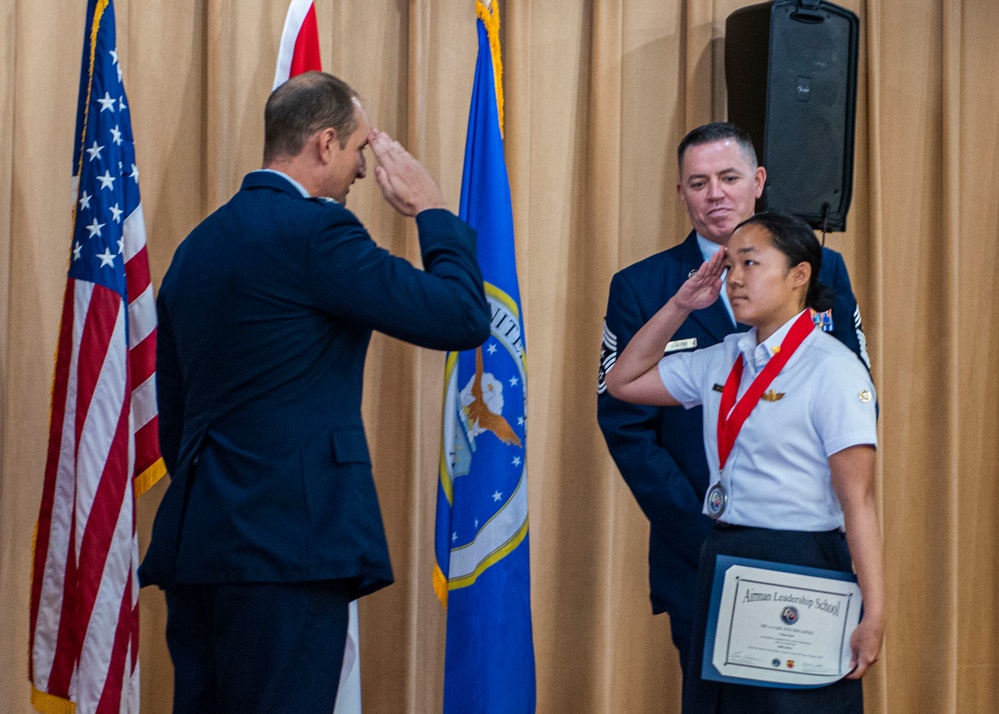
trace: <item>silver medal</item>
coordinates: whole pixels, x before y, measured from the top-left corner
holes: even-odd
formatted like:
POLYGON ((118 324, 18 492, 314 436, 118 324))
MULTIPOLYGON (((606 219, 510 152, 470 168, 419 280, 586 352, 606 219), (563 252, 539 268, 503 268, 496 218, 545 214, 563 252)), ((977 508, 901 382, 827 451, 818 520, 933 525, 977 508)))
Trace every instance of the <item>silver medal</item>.
POLYGON ((728 496, 724 487, 720 483, 716 483, 708 492, 706 501, 707 505, 707 513, 711 518, 716 519, 720 518, 725 511, 727 506, 728 496))

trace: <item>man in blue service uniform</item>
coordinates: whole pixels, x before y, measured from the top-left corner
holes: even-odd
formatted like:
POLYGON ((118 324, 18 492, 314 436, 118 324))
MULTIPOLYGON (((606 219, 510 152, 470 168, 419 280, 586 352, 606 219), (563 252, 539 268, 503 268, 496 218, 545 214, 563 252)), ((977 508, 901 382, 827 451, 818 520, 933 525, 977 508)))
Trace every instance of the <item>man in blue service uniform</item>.
POLYGON ((344 646, 349 601, 392 583, 392 572, 361 417, 362 371, 372 329, 430 349, 472 350, 489 336, 489 315, 471 229, 447 210, 439 189, 425 168, 385 133, 371 128, 357 94, 340 79, 313 71, 290 80, 272 93, 265 108, 264 169, 247 174, 237 195, 194 229, 176 251, 159 293, 158 372, 159 427, 163 455, 172 480, 159 509, 139 579, 164 588, 168 607, 167 640, 175 670, 174 712, 333 712, 344 646), (377 157, 376 179, 386 201, 401 214, 416 218, 425 272, 379 248, 344 203, 352 182, 366 176, 365 146, 377 157))
MULTIPOLYGON (((598 386, 598 421, 614 461, 650 522, 649 570, 653 613, 669 612, 672 636, 684 669, 690 643, 700 549, 713 522, 701 512, 709 477, 703 441, 701 408, 657 407, 628 404, 617 400, 605 391, 604 376, 631 338, 679 288, 692 272, 728 241, 735 227, 754 213, 756 199, 762 194, 766 176, 747 132, 729 123, 711 123, 692 130, 678 145, 679 182, 676 188, 694 228, 682 243, 619 271, 612 280, 605 320, 598 386)), ((816 322, 854 351, 870 369, 858 309, 841 254, 824 248, 819 280, 835 290, 835 306, 827 313, 812 315, 816 322)), ((720 299, 708 308, 696 311, 686 320, 666 348, 667 352, 704 348, 721 342, 726 335, 749 327, 736 324, 724 289, 720 299)))

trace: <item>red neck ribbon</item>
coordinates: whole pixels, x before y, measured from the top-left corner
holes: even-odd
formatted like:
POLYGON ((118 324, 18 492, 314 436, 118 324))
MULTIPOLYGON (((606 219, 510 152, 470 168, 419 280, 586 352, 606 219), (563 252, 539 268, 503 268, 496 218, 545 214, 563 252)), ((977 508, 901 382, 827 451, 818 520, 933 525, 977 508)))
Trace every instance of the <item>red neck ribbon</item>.
POLYGON ((805 310, 792 326, 776 352, 754 380, 736 405, 736 397, 741 380, 744 365, 743 356, 739 355, 730 372, 723 389, 718 417, 717 437, 719 458, 719 470, 723 469, 737 437, 744 423, 766 390, 804 340, 814 330, 814 324, 809 310, 805 310))

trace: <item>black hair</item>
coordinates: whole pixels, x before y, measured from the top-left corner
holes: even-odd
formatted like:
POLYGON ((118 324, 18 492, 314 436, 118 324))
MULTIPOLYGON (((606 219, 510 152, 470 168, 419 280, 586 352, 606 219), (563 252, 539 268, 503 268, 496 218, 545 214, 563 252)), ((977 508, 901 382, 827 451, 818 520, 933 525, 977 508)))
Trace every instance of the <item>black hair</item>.
POLYGON ((348 84, 330 74, 316 71, 310 71, 289 79, 272 92, 265 106, 265 126, 264 163, 267 164, 279 158, 297 156, 309 138, 318 131, 331 127, 336 131, 340 146, 344 147, 356 128, 355 101, 358 95, 348 84))
POLYGON ((731 139, 736 142, 747 162, 755 170, 759 164, 755 148, 748 132, 744 129, 734 124, 727 122, 715 122, 699 126, 689 132, 680 142, 677 149, 677 162, 682 176, 684 158, 688 149, 697 146, 731 139))
POLYGON ((773 211, 765 211, 754 215, 739 224, 736 229, 749 225, 759 225, 766 229, 770 235, 773 245, 787 257, 789 269, 803 262, 809 263, 811 267, 811 275, 804 305, 821 313, 832 308, 835 296, 833 290, 818 280, 822 259, 822 249, 811 227, 802 219, 791 214, 773 211))

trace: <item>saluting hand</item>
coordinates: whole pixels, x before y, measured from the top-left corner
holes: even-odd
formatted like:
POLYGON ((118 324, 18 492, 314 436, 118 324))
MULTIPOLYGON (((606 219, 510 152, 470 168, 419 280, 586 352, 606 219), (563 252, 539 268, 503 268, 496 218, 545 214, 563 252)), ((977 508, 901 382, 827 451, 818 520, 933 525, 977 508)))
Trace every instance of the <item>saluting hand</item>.
POLYGON ((369 144, 378 163, 375 169, 376 180, 387 202, 400 213, 409 217, 415 217, 421 211, 433 208, 447 208, 439 188, 427 169, 410 154, 399 142, 394 140, 386 133, 377 129, 372 129, 368 137, 369 144))
POLYGON ((722 284, 722 278, 725 268, 726 250, 723 246, 707 261, 702 264, 695 273, 686 280, 675 295, 675 299, 679 307, 689 311, 706 308, 714 303, 718 298, 722 284))

